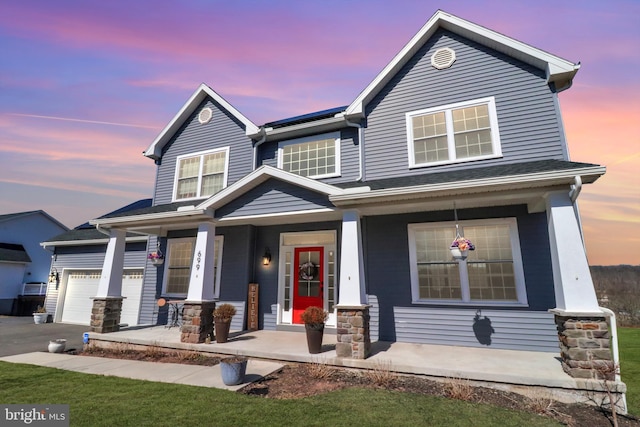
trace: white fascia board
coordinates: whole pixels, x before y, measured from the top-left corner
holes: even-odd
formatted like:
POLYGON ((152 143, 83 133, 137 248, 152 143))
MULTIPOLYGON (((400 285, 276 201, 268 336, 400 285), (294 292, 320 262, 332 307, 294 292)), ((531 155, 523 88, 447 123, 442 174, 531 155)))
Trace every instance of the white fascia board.
POLYGON ((423 197, 429 194, 441 193, 449 191, 456 192, 461 190, 467 193, 473 193, 496 190, 501 186, 518 186, 524 188, 546 186, 544 185, 572 184, 575 176, 581 176, 585 182, 592 182, 605 173, 606 168, 601 166, 579 169, 574 169, 519 175, 450 182, 438 184, 429 184, 406 187, 393 188, 330 196, 329 200, 337 206, 371 202, 371 199, 379 199, 411 196, 411 198, 423 197))
POLYGON ((304 188, 321 193, 325 194, 329 196, 343 194, 345 191, 340 188, 311 179, 287 172, 267 165, 264 165, 214 195, 196 207, 196 209, 215 209, 238 197, 246 192, 271 178, 274 178, 304 188))
POLYGON ((577 72, 580 66, 571 62, 484 27, 442 11, 438 10, 427 22, 361 93, 346 110, 345 115, 362 117, 364 113, 364 107, 378 92, 421 47, 434 34, 437 29, 441 27, 491 48, 523 61, 547 72, 548 81, 570 81, 577 72))
MULTIPOLYGON (((106 244, 109 242, 109 238, 102 239, 95 239, 79 240, 57 241, 51 241, 39 243, 43 248, 57 246, 78 246, 93 245, 106 244)), ((148 240, 148 236, 134 236, 132 237, 126 237, 125 242, 143 242, 148 240)))
POLYGON ((195 217, 212 218, 211 212, 209 212, 205 209, 194 208, 189 210, 164 212, 139 215, 110 218, 96 219, 89 221, 90 224, 102 227, 121 227, 129 225, 144 225, 145 222, 156 222, 165 220, 186 218, 191 217, 195 217))
POLYGON ((248 137, 259 133, 259 128, 255 124, 242 114, 221 96, 208 86, 203 83, 198 88, 169 123, 165 127, 143 154, 155 160, 161 158, 161 152, 163 147, 184 122, 195 110, 200 103, 208 96, 213 99, 246 126, 245 133, 248 137))
POLYGON ((290 126, 286 126, 281 128, 266 128, 265 131, 267 141, 279 139, 293 138, 311 133, 309 132, 317 133, 326 132, 339 129, 346 126, 345 122, 346 120, 344 116, 339 112, 336 116, 319 120, 302 123, 290 126))

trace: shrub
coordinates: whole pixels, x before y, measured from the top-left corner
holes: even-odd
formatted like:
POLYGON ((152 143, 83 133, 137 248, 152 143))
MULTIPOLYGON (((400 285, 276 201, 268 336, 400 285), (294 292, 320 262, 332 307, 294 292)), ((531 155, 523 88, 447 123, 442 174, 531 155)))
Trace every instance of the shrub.
POLYGON ((226 303, 218 306, 213 310, 213 315, 216 320, 225 321, 229 321, 236 314, 236 310, 234 306, 230 304, 226 303))
POLYGON ((328 316, 328 312, 319 307, 314 306, 310 306, 302 313, 301 317, 302 321, 306 324, 322 324, 327 320, 328 316))

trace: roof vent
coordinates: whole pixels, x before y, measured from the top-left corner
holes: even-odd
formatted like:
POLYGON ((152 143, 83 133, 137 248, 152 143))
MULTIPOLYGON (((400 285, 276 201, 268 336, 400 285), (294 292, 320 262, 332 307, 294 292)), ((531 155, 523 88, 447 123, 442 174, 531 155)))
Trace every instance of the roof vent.
POLYGON ((449 48, 443 48, 437 50, 431 57, 431 63, 433 67, 439 70, 449 68, 455 62, 456 58, 455 51, 449 48))
POLYGON ((212 118, 213 113, 211 108, 207 107, 204 107, 200 112, 198 116, 198 119, 201 124, 205 124, 209 122, 212 118))

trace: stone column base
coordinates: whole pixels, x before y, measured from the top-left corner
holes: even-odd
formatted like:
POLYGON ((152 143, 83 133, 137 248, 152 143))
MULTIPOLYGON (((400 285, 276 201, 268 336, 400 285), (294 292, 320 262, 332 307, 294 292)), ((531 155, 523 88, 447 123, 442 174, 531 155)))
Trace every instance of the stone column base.
POLYGON ((209 334, 213 335, 213 311, 215 308, 215 301, 184 301, 183 310, 181 332, 181 342, 188 343, 203 343, 209 334))
POLYGON ((105 298, 94 298, 90 326, 92 332, 105 333, 115 332, 119 331, 123 297, 109 297, 105 298))
POLYGON ((612 355, 609 344, 610 334, 605 316, 558 313, 554 313, 559 337, 563 370, 575 378, 604 380, 615 380, 615 369, 612 355))
POLYGON ((342 357, 358 359, 365 359, 371 354, 370 322, 369 306, 363 306, 357 307, 337 306, 337 334, 336 353, 338 357, 342 357))

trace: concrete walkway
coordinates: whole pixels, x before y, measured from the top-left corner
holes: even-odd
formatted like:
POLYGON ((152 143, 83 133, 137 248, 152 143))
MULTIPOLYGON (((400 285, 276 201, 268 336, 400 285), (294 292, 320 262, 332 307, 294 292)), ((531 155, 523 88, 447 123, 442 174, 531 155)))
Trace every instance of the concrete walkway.
POLYGON ((119 377, 158 382, 172 383, 205 387, 212 387, 234 391, 239 389, 281 368, 282 364, 274 362, 249 359, 244 384, 228 386, 223 383, 219 365, 213 366, 201 366, 169 363, 149 362, 98 357, 42 352, 32 352, 23 354, 1 357, 0 361, 36 365, 84 373, 119 377))

